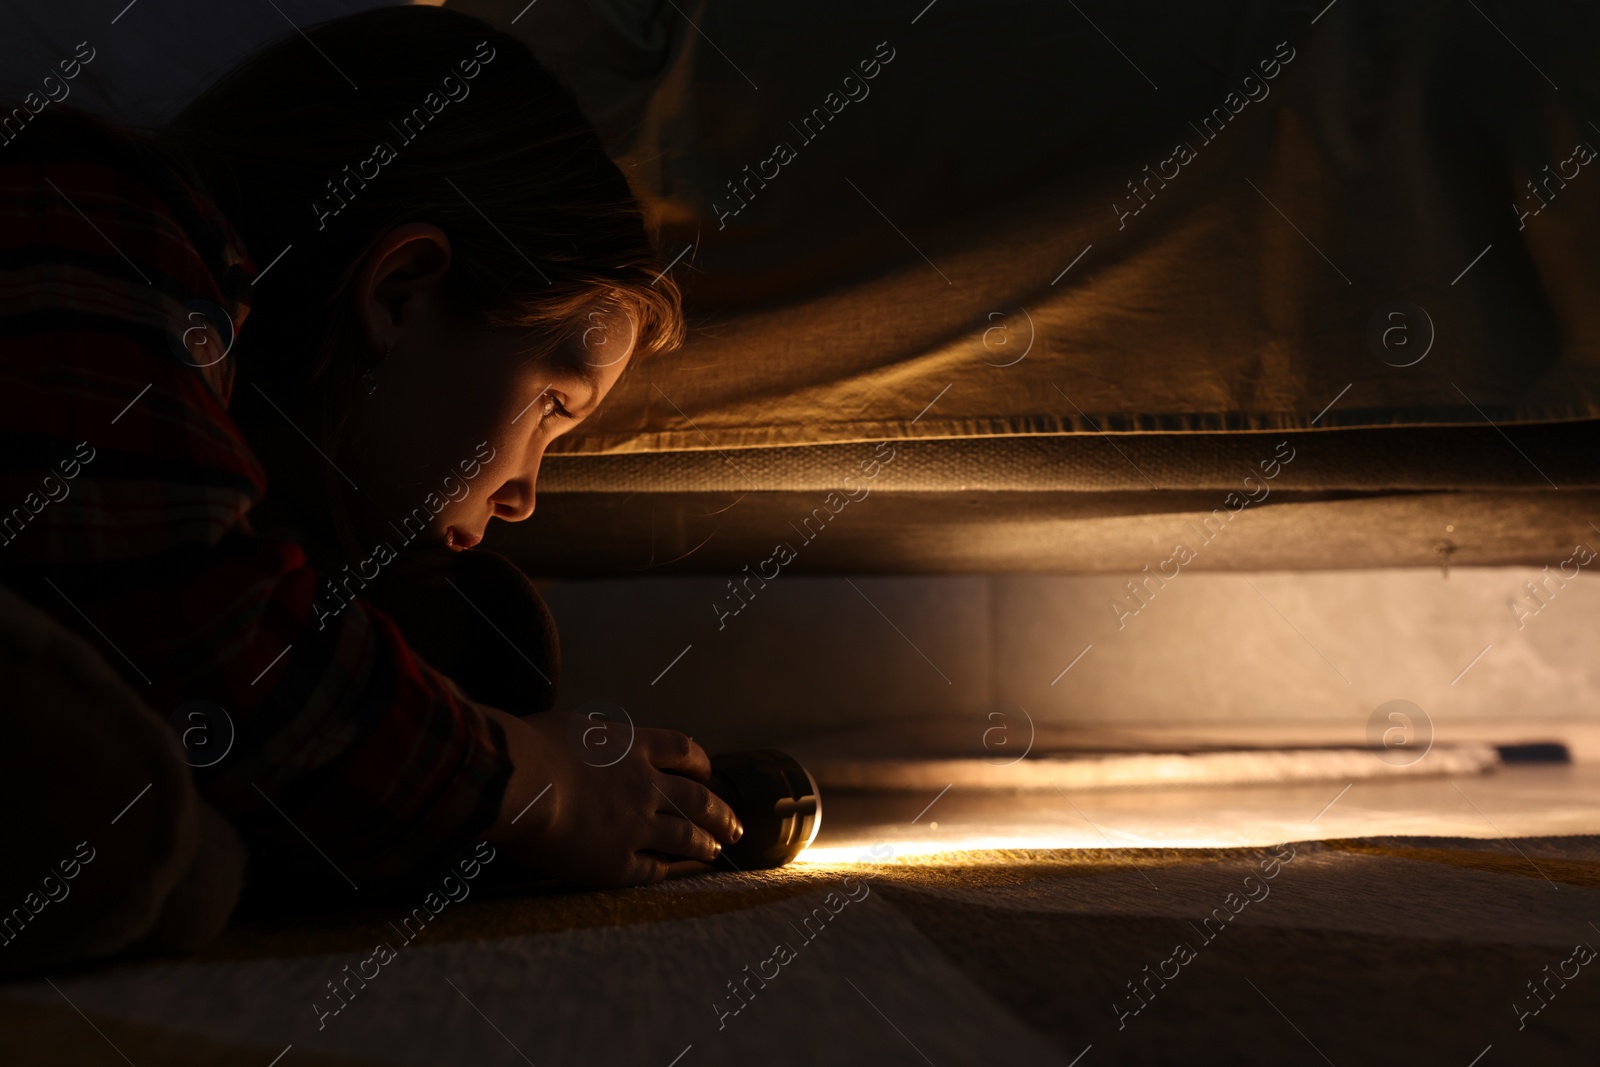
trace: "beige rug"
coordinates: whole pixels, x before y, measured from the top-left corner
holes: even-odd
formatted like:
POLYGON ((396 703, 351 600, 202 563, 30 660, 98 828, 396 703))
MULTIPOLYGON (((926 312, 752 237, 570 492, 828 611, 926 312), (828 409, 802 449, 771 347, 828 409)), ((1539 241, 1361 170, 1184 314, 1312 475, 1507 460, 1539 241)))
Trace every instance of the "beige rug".
POLYGON ((882 864, 802 865, 766 874, 697 876, 647 888, 608 892, 525 891, 493 897, 480 891, 409 916, 405 905, 241 923, 193 959, 118 965, 0 987, 0 1018, 7 1061, 32 1064, 403 1064, 407 1065, 857 1063, 1147 1063, 1522 1064, 1591 1062, 1600 1036, 1600 981, 1580 945, 1600 945, 1600 837, 1505 840, 1395 839, 1301 843, 1270 850, 1029 851, 950 854, 882 864))

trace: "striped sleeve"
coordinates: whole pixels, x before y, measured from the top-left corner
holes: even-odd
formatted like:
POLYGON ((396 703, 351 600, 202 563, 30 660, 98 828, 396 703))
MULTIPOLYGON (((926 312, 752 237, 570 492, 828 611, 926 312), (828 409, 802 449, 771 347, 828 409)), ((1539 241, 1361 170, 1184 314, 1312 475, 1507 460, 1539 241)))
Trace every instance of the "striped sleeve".
POLYGON ((319 582, 299 545, 255 536, 247 516, 267 491, 265 472, 227 413, 234 368, 225 351, 247 317, 252 261, 215 207, 147 153, 95 121, 69 113, 41 116, 0 157, 0 578, 92 642, 163 718, 191 700, 209 700, 225 710, 236 731, 228 757, 195 773, 201 792, 250 836, 304 846, 302 835, 350 875, 390 876, 449 860, 494 821, 512 768, 503 734, 452 682, 416 657, 389 618, 357 601, 330 620, 319 620, 311 607, 319 582))

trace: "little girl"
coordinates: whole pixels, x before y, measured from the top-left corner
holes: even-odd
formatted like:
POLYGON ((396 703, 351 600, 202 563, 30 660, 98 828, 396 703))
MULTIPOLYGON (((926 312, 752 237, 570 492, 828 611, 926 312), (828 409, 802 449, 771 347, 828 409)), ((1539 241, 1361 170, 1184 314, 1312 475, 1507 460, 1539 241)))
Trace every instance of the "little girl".
MULTIPOLYGON (((407 611, 406 574, 432 574, 428 588, 460 592, 460 617, 494 619, 495 569, 438 566, 474 549, 492 520, 523 521, 534 513, 537 466, 550 442, 594 412, 632 360, 675 348, 684 332, 676 286, 660 272, 635 199, 571 97, 517 40, 458 12, 415 6, 378 9, 295 33, 237 66, 158 132, 136 135, 48 103, 0 153, 0 436, 1 582, 91 643, 162 719, 198 700, 223 711, 235 733, 225 759, 192 770, 201 798, 236 827, 255 854, 300 855, 356 884, 440 869, 484 839, 511 865, 586 885, 657 881, 676 860, 710 861, 742 832, 731 810, 706 789, 707 754, 677 731, 622 728, 547 711, 521 716, 484 702, 493 685, 450 677, 406 639, 438 613, 407 611), (385 589, 394 617, 369 602, 385 589)), ((495 652, 536 669, 550 654, 506 644, 495 652)), ((75 772, 32 752, 40 776, 75 772)), ((516 712, 549 706, 549 693, 535 693, 516 712)))

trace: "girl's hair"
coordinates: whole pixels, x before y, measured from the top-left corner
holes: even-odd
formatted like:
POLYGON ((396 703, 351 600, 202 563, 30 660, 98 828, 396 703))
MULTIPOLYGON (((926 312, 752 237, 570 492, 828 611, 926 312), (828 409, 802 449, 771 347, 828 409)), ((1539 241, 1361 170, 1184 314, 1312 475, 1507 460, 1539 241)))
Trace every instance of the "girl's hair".
MULTIPOLYGON (((235 400, 244 401, 252 383, 277 404, 311 422, 308 431, 330 457, 340 450, 345 413, 358 394, 367 356, 350 295, 361 259, 383 234, 407 222, 435 223, 449 236, 453 254, 444 289, 450 308, 473 326, 531 328, 535 358, 545 356, 583 327, 592 310, 625 310, 635 320, 637 356, 680 345, 685 331, 678 287, 662 274, 638 202, 574 99, 522 42, 471 16, 435 7, 406 5, 376 9, 307 28, 270 45, 234 67, 153 136, 153 149, 209 195, 240 234, 260 272, 285 247, 290 250, 251 291, 251 313, 236 345, 235 400)), ((338 539, 354 550, 337 476, 330 470, 324 488, 338 539)))

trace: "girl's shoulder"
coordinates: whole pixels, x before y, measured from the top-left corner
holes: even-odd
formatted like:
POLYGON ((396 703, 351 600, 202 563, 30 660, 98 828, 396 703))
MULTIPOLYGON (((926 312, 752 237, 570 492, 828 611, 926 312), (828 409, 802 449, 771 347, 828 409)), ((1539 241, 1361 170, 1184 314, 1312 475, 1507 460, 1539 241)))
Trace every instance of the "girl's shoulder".
POLYGON ((0 472, 0 502, 24 501, 25 535, 9 552, 9 561, 152 559, 178 546, 217 545, 265 493, 265 472, 228 411, 236 361, 229 352, 249 307, 245 296, 253 267, 224 219, 140 139, 90 116, 65 110, 41 113, 0 152, 0 453, 19 458, 0 472), (46 507, 38 491, 65 456, 78 465, 60 468, 72 484, 46 507))
POLYGON ((91 316, 121 333, 150 337, 152 328, 166 334, 169 353, 197 370, 225 409, 233 385, 233 360, 215 357, 230 347, 249 312, 249 288, 257 270, 237 232, 211 199, 162 158, 149 139, 74 108, 47 108, 0 149, 0 319, 17 313, 91 316))

